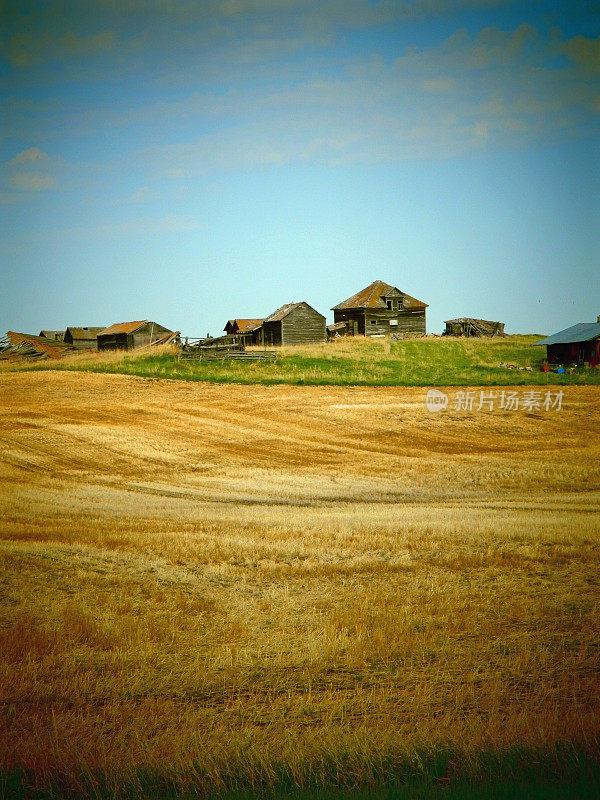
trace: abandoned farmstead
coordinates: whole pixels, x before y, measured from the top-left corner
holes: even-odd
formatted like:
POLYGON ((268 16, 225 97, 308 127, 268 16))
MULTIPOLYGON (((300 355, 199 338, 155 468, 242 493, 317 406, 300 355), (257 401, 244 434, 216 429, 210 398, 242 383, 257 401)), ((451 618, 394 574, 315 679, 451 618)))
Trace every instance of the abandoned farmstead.
POLYGON ((144 320, 116 324, 101 330, 97 335, 97 350, 108 350, 112 349, 125 350, 130 350, 144 346, 171 342, 178 336, 178 332, 174 332, 163 326, 153 321, 144 320))
POLYGON ((571 363, 588 364, 593 367, 600 364, 600 315, 596 323, 579 323, 541 340, 533 346, 547 346, 547 360, 552 364, 567 364, 571 363))
POLYGON ((427 304, 382 281, 377 280, 359 292, 333 307, 334 315, 334 330, 339 335, 352 335, 379 336, 394 333, 426 333, 426 312, 427 304))

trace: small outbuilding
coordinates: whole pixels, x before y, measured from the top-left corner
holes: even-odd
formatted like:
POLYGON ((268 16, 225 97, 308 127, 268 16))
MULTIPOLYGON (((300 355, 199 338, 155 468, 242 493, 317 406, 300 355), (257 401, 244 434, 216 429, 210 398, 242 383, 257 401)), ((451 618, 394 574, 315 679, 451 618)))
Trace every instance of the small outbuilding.
POLYGON ((447 336, 457 336, 474 337, 491 336, 504 336, 504 323, 473 318, 458 318, 449 321, 445 321, 446 328, 442 335, 447 336))
POLYGON ((533 345, 538 347, 546 346, 548 362, 552 364, 569 364, 573 363, 588 364, 593 367, 600 364, 600 315, 596 323, 579 323, 541 340, 533 345))
POLYGON ((345 322, 346 328, 339 328, 340 335, 350 335, 379 336, 399 333, 426 334, 426 312, 427 304, 380 280, 377 280, 359 292, 333 307, 334 315, 334 325, 345 322))
POLYGON ((64 342, 74 347, 79 350, 94 350, 98 348, 97 335, 104 330, 103 326, 83 326, 79 327, 69 326, 66 330, 64 336, 64 342))
POLYGON ((245 346, 259 344, 261 341, 261 327, 263 322, 262 318, 246 318, 238 319, 228 320, 224 330, 227 335, 235 335, 241 338, 245 346))
POLYGON ((293 345, 325 342, 327 338, 326 327, 326 318, 307 303, 303 301, 283 305, 264 320, 261 327, 261 343, 267 345, 293 345))
POLYGON ((115 324, 98 332, 98 350, 129 350, 145 346, 167 342, 178 334, 153 321, 143 320, 115 324))
POLYGON ((63 342, 65 335, 66 330, 49 330, 45 329, 40 331, 39 336, 50 340, 55 341, 63 342))

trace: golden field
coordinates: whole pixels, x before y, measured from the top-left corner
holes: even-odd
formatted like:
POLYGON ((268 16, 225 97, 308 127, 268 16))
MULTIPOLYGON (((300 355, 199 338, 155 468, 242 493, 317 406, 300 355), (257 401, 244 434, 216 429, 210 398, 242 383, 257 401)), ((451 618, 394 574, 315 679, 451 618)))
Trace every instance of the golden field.
POLYGON ((162 775, 183 790, 274 785, 283 771, 295 785, 362 784, 374 779, 383 763, 413 761, 422 753, 446 748, 467 760, 482 751, 572 745, 590 754, 598 750, 600 727, 600 570, 598 565, 600 485, 600 387, 566 386, 561 411, 426 411, 424 388, 213 385, 115 375, 44 370, 0 373, 0 474, 2 521, 0 536, 0 772, 23 769, 37 788, 55 782, 76 792, 100 772, 116 792, 143 769, 162 775))

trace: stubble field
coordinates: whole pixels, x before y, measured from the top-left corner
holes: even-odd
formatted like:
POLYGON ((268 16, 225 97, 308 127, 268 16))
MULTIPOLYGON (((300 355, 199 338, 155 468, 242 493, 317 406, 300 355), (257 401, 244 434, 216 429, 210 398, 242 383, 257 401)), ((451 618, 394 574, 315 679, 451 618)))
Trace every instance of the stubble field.
POLYGON ((493 754, 523 752, 523 768, 538 754, 570 750, 594 759, 600 734, 600 571, 598 565, 600 482, 600 388, 566 385, 561 410, 499 410, 427 412, 424 388, 213 385, 89 373, 40 371, 0 373, 0 708, 0 768, 4 784, 75 795, 255 791, 380 785, 388 776, 428 768, 428 780, 450 785, 466 773, 481 780, 493 754))

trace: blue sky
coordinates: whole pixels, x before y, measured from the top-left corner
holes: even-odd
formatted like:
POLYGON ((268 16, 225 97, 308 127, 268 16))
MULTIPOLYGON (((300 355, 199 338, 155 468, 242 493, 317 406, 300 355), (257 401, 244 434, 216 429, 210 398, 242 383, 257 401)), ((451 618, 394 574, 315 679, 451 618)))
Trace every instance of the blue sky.
POLYGON ((505 321, 509 332, 550 332, 600 315, 600 3, 586 0, 327 0, 158 0, 1 2, 0 83, 3 117, 0 139, 1 270, 0 328, 36 333, 41 329, 149 318, 192 336, 219 333, 228 318, 265 316, 286 302, 305 300, 332 320, 332 306, 379 278, 428 303, 428 331, 441 332, 445 318, 472 316, 505 321))

